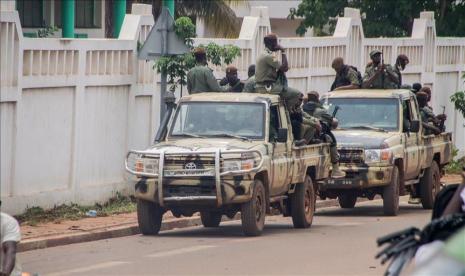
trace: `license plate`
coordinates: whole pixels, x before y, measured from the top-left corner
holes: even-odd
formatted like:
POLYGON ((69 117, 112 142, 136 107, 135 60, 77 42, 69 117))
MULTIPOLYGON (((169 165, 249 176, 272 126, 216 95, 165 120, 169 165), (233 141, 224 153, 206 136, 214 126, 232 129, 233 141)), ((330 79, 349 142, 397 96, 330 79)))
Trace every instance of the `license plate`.
POLYGON ((354 184, 354 181, 350 179, 328 179, 327 182, 327 184, 332 185, 350 185, 354 184))
POLYGON ((164 173, 163 175, 168 177, 173 176, 187 177, 188 176, 213 176, 213 172, 211 171, 192 171, 187 170, 183 171, 164 171, 164 173))

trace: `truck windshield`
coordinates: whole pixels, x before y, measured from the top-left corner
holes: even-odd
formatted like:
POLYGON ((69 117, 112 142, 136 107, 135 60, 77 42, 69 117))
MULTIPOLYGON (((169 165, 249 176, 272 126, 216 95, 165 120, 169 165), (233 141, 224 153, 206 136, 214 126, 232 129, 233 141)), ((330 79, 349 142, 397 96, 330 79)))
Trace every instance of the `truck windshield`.
POLYGON ((264 117, 265 119, 265 104, 261 103, 233 103, 201 102, 186 102, 180 104, 175 115, 171 128, 170 135, 171 138, 184 136, 193 137, 225 137, 242 139, 246 140, 253 139, 263 139, 265 130, 264 117))
POLYGON ((354 129, 359 128, 386 131, 397 131, 399 128, 399 100, 392 98, 328 98, 329 112, 332 114, 336 106, 340 106, 336 116, 339 122, 338 128, 345 129, 354 129))

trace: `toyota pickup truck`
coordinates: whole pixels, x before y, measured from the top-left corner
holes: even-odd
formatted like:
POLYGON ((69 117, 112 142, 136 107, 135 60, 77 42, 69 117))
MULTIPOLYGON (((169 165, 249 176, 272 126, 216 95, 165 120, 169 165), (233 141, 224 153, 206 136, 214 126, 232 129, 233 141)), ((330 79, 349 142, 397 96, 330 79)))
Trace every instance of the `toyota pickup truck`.
POLYGON ((440 180, 443 169, 451 160, 451 133, 444 132, 438 135, 423 136, 423 127, 420 121, 419 107, 415 95, 408 90, 379 90, 375 89, 365 90, 361 89, 332 92, 322 97, 322 103, 328 107, 330 111, 339 105, 339 111, 337 115, 339 122, 338 128, 333 132, 337 140, 340 159, 341 169, 346 172, 346 177, 341 179, 328 179, 319 183, 318 192, 321 198, 338 198, 339 203, 342 208, 354 208, 358 196, 373 199, 378 193, 383 199, 384 215, 397 215, 399 207, 399 196, 410 193, 413 198, 419 198, 424 209, 432 209, 434 199, 441 187, 440 180))
POLYGON ((199 211, 202 223, 206 227, 218 227, 224 214, 232 219, 237 212, 241 213, 242 228, 245 235, 252 236, 260 235, 264 227, 265 216, 273 208, 278 210, 285 216, 291 216, 295 228, 309 228, 313 219, 316 196, 314 191, 317 182, 328 178, 330 168, 329 147, 326 143, 296 147, 293 143, 292 131, 289 117, 285 107, 277 95, 237 93, 201 93, 181 98, 166 125, 166 129, 156 143, 148 149, 140 151, 130 150, 126 159, 126 169, 132 176, 137 200, 137 213, 140 230, 143 234, 152 235, 159 233, 163 214, 169 210, 175 217, 190 216, 199 211))

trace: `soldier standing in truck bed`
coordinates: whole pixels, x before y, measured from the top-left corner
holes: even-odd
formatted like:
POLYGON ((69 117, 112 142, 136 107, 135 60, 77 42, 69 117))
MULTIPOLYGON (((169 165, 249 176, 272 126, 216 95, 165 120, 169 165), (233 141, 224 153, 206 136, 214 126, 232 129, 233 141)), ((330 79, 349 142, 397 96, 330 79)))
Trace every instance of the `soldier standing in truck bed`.
POLYGON ((256 66, 253 64, 248 67, 248 78, 245 82, 243 92, 251 93, 255 92, 255 88, 256 84, 255 75, 256 66))
POLYGON ((295 105, 299 98, 300 92, 297 90, 287 86, 287 80, 285 74, 288 70, 288 63, 285 51, 285 49, 278 44, 277 37, 276 35, 271 33, 264 37, 265 50, 258 58, 256 64, 255 81, 256 79, 256 93, 266 93, 279 94, 286 104, 288 110, 295 105), (281 58, 282 62, 279 61, 277 54, 279 50, 281 53, 281 58))
POLYGON ((399 80, 398 76, 394 71, 391 65, 382 63, 381 60, 381 56, 382 52, 378 50, 374 50, 370 52, 371 62, 367 65, 363 79, 362 88, 383 89, 395 89, 399 88, 399 80))
POLYGON ((204 92, 225 92, 225 89, 220 86, 214 76, 211 69, 207 66, 207 62, 206 53, 204 48, 196 48, 194 51, 194 55, 196 62, 196 66, 190 69, 187 75, 187 87, 189 94, 199 93, 204 92))
POLYGON ((356 89, 360 88, 362 83, 361 76, 357 69, 355 67, 344 64, 344 61, 342 57, 338 57, 333 60, 332 64, 332 68, 336 71, 336 76, 334 81, 329 91, 348 89, 356 89))

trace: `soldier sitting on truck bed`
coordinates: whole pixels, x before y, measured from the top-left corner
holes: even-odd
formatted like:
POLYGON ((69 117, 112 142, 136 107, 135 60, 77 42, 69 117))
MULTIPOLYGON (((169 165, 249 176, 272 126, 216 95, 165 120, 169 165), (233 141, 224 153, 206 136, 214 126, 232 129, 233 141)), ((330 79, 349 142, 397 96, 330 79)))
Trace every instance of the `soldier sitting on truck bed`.
POLYGON ((317 91, 312 91, 307 94, 307 103, 303 107, 304 112, 320 120, 322 126, 321 139, 330 144, 330 154, 332 166, 332 172, 331 177, 336 178, 342 178, 346 176, 345 172, 341 171, 339 168, 339 155, 337 151, 337 142, 335 137, 331 131, 333 124, 334 119, 321 104, 319 101, 319 95, 317 91))
POLYGON ((245 82, 243 92, 252 93, 256 92, 255 91, 256 82, 255 77, 255 65, 253 64, 248 67, 248 78, 245 82))
POLYGON ((441 131, 435 124, 436 117, 428 110, 427 103, 428 95, 424 92, 418 92, 416 95, 420 110, 421 120, 423 127, 423 134, 426 135, 434 134, 436 135, 441 133, 441 131))
POLYGON ((300 93, 298 100, 295 104, 290 113, 290 117, 295 144, 297 146, 301 146, 309 144, 318 143, 322 141, 316 139, 321 131, 322 127, 318 119, 310 115, 303 111, 301 107, 303 100, 303 95, 304 94, 300 93))
POLYGON ((258 93, 264 93, 279 94, 287 105, 288 110, 293 107, 299 96, 299 91, 288 86, 285 74, 288 70, 288 64, 285 49, 278 44, 277 37, 276 35, 271 33, 264 37, 265 51, 257 58, 255 77, 256 82, 255 91, 258 93), (281 58, 282 62, 278 61, 277 52, 281 50, 281 58))
POLYGON ((194 51, 194 55, 196 62, 196 66, 189 70, 187 77, 187 87, 189 94, 204 92, 225 92, 225 89, 220 86, 214 76, 211 69, 207 66, 207 62, 206 53, 204 48, 196 48, 194 51))
POLYGON ((244 88, 244 84, 238 77, 238 71, 236 67, 232 65, 228 65, 226 69, 226 79, 227 85, 223 88, 228 92, 242 92, 243 88, 244 88))
POLYGON ((399 86, 399 79, 397 75, 394 71, 391 65, 383 63, 381 58, 382 52, 378 50, 374 50, 370 52, 371 62, 367 66, 365 70, 365 74, 363 78, 362 88, 383 89, 397 89, 399 86))

